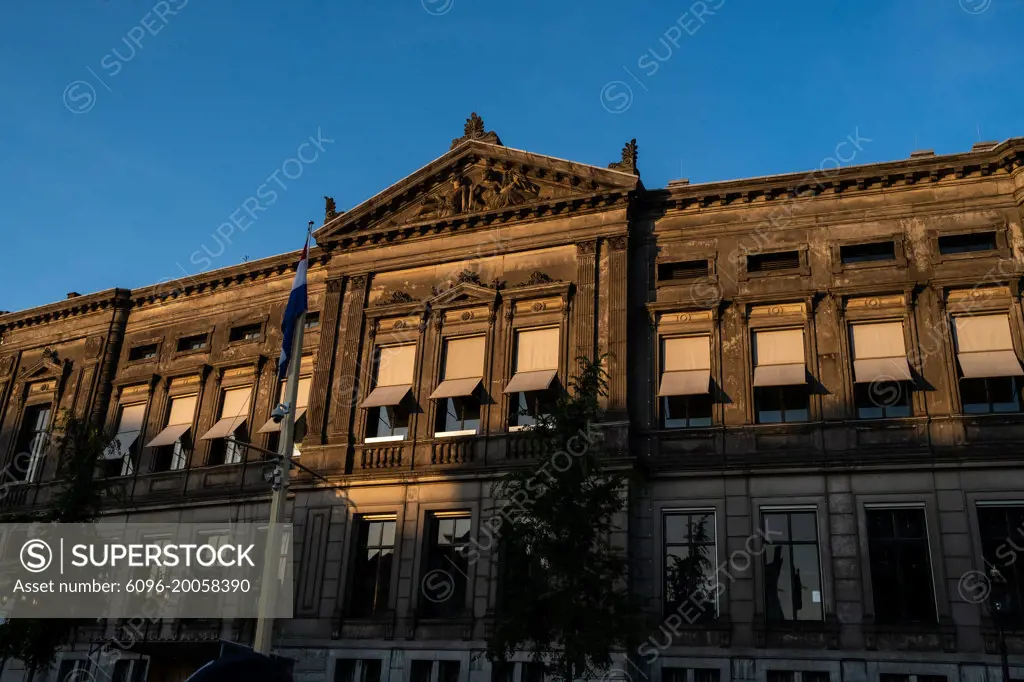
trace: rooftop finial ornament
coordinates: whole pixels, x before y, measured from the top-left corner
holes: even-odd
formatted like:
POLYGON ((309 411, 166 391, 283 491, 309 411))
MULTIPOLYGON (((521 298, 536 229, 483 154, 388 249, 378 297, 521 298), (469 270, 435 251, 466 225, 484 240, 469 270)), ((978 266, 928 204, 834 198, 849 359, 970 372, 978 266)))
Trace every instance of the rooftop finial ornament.
POLYGON ((337 210, 335 201, 333 197, 324 196, 325 204, 325 223, 336 217, 339 214, 337 210))
POLYGON ((621 161, 609 164, 609 168, 626 172, 639 176, 639 172, 637 163, 638 159, 638 146, 635 138, 625 144, 622 150, 621 161))
POLYGON ((474 111, 464 124, 464 135, 453 140, 450 149, 454 149, 461 144, 470 140, 478 140, 486 143, 503 146, 501 140, 494 131, 485 131, 484 120, 474 111))

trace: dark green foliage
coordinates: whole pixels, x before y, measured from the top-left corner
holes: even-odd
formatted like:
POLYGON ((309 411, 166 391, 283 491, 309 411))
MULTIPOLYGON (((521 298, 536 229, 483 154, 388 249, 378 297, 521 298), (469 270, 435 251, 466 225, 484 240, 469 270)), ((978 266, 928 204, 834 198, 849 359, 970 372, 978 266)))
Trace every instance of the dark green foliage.
MULTIPOLYGON (((59 458, 56 479, 62 482, 49 507, 35 512, 7 514, 0 519, 6 523, 42 522, 47 523, 88 523, 94 521, 98 514, 102 499, 95 477, 97 463, 109 442, 100 429, 77 417, 65 415, 55 427, 46 456, 59 458)), ((0 660, 19 659, 24 663, 31 679, 37 671, 46 669, 52 664, 60 647, 69 642, 78 621, 70 619, 12 619, 0 626, 0 660)))
POLYGON ((543 440, 549 453, 535 469, 509 472, 494 485, 495 498, 505 505, 498 534, 498 555, 501 568, 501 597, 487 652, 492 661, 506 660, 516 650, 530 650, 536 662, 547 656, 554 674, 570 680, 590 676, 611 666, 611 653, 631 646, 640 627, 639 611, 627 592, 627 558, 624 550, 611 544, 615 517, 626 508, 627 479, 624 474, 602 469, 600 454, 600 434, 593 428, 601 420, 600 397, 606 394, 606 381, 602 363, 580 358, 581 368, 548 416, 539 421, 535 435, 543 440))

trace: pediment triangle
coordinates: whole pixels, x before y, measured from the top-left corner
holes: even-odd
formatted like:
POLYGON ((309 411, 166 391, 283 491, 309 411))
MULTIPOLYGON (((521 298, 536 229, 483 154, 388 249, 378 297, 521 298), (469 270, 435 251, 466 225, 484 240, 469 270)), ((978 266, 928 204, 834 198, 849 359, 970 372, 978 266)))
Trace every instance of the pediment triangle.
POLYGON ((598 196, 609 193, 625 193, 637 188, 640 179, 627 172, 572 162, 475 140, 462 143, 444 155, 349 211, 341 214, 328 210, 329 220, 314 234, 318 243, 324 244, 339 236, 388 228, 410 230, 436 222, 511 210, 515 210, 568 200, 598 196))

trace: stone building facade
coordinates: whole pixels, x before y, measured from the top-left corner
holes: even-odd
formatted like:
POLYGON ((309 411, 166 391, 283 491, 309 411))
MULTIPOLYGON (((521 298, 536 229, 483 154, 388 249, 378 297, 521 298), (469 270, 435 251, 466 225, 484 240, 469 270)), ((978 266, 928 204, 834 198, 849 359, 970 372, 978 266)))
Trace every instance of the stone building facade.
MULTIPOLYGON (((508 148, 475 114, 447 153, 350 211, 340 213, 330 199, 309 260, 309 309, 302 358, 296 456, 323 478, 296 473, 285 513, 295 525, 295 619, 277 624, 276 647, 296 660, 297 679, 372 682, 536 682, 540 672, 523 657, 510 666, 492 666, 483 656, 483 638, 497 606, 497 564, 488 552, 492 480, 510 467, 546 465, 528 426, 554 390, 566 385, 578 356, 604 357, 610 378, 599 447, 645 475, 631 491, 617 541, 630 553, 631 587, 647 603, 650 637, 608 679, 692 682, 993 682, 1000 679, 997 631, 978 572, 998 568, 1011 603, 1006 635, 1015 677, 1024 675, 1023 572, 1015 557, 1024 535, 1024 473, 1021 469, 1024 235, 1024 139, 977 145, 970 152, 798 174, 651 189, 640 182, 635 140, 606 169, 508 148)), ((268 417, 282 390, 274 372, 283 312, 298 256, 286 254, 148 287, 102 292, 0 317, 0 451, 7 462, 4 510, 46 506, 55 482, 45 437, 60 409, 91 417, 127 448, 127 455, 98 463, 105 484, 119 491, 107 518, 217 522, 266 520, 270 495, 260 448, 274 450, 279 436, 268 417)), ((251 621, 147 623, 116 664, 94 655, 117 625, 86 627, 51 677, 86 666, 124 680, 177 681, 215 651, 217 639, 250 640, 251 621)), ((7 665, 5 678, 21 679, 17 664, 7 665)))

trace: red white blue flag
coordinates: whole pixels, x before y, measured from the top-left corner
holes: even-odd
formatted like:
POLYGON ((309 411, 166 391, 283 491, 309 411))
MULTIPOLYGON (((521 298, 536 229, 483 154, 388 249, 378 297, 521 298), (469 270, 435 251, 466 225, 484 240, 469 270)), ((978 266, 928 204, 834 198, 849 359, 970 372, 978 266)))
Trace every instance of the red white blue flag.
POLYGON ((307 272, 309 233, 299 261, 282 322, 283 339, 279 362, 279 377, 283 379, 287 376, 295 329, 301 317, 307 310, 307 272))

